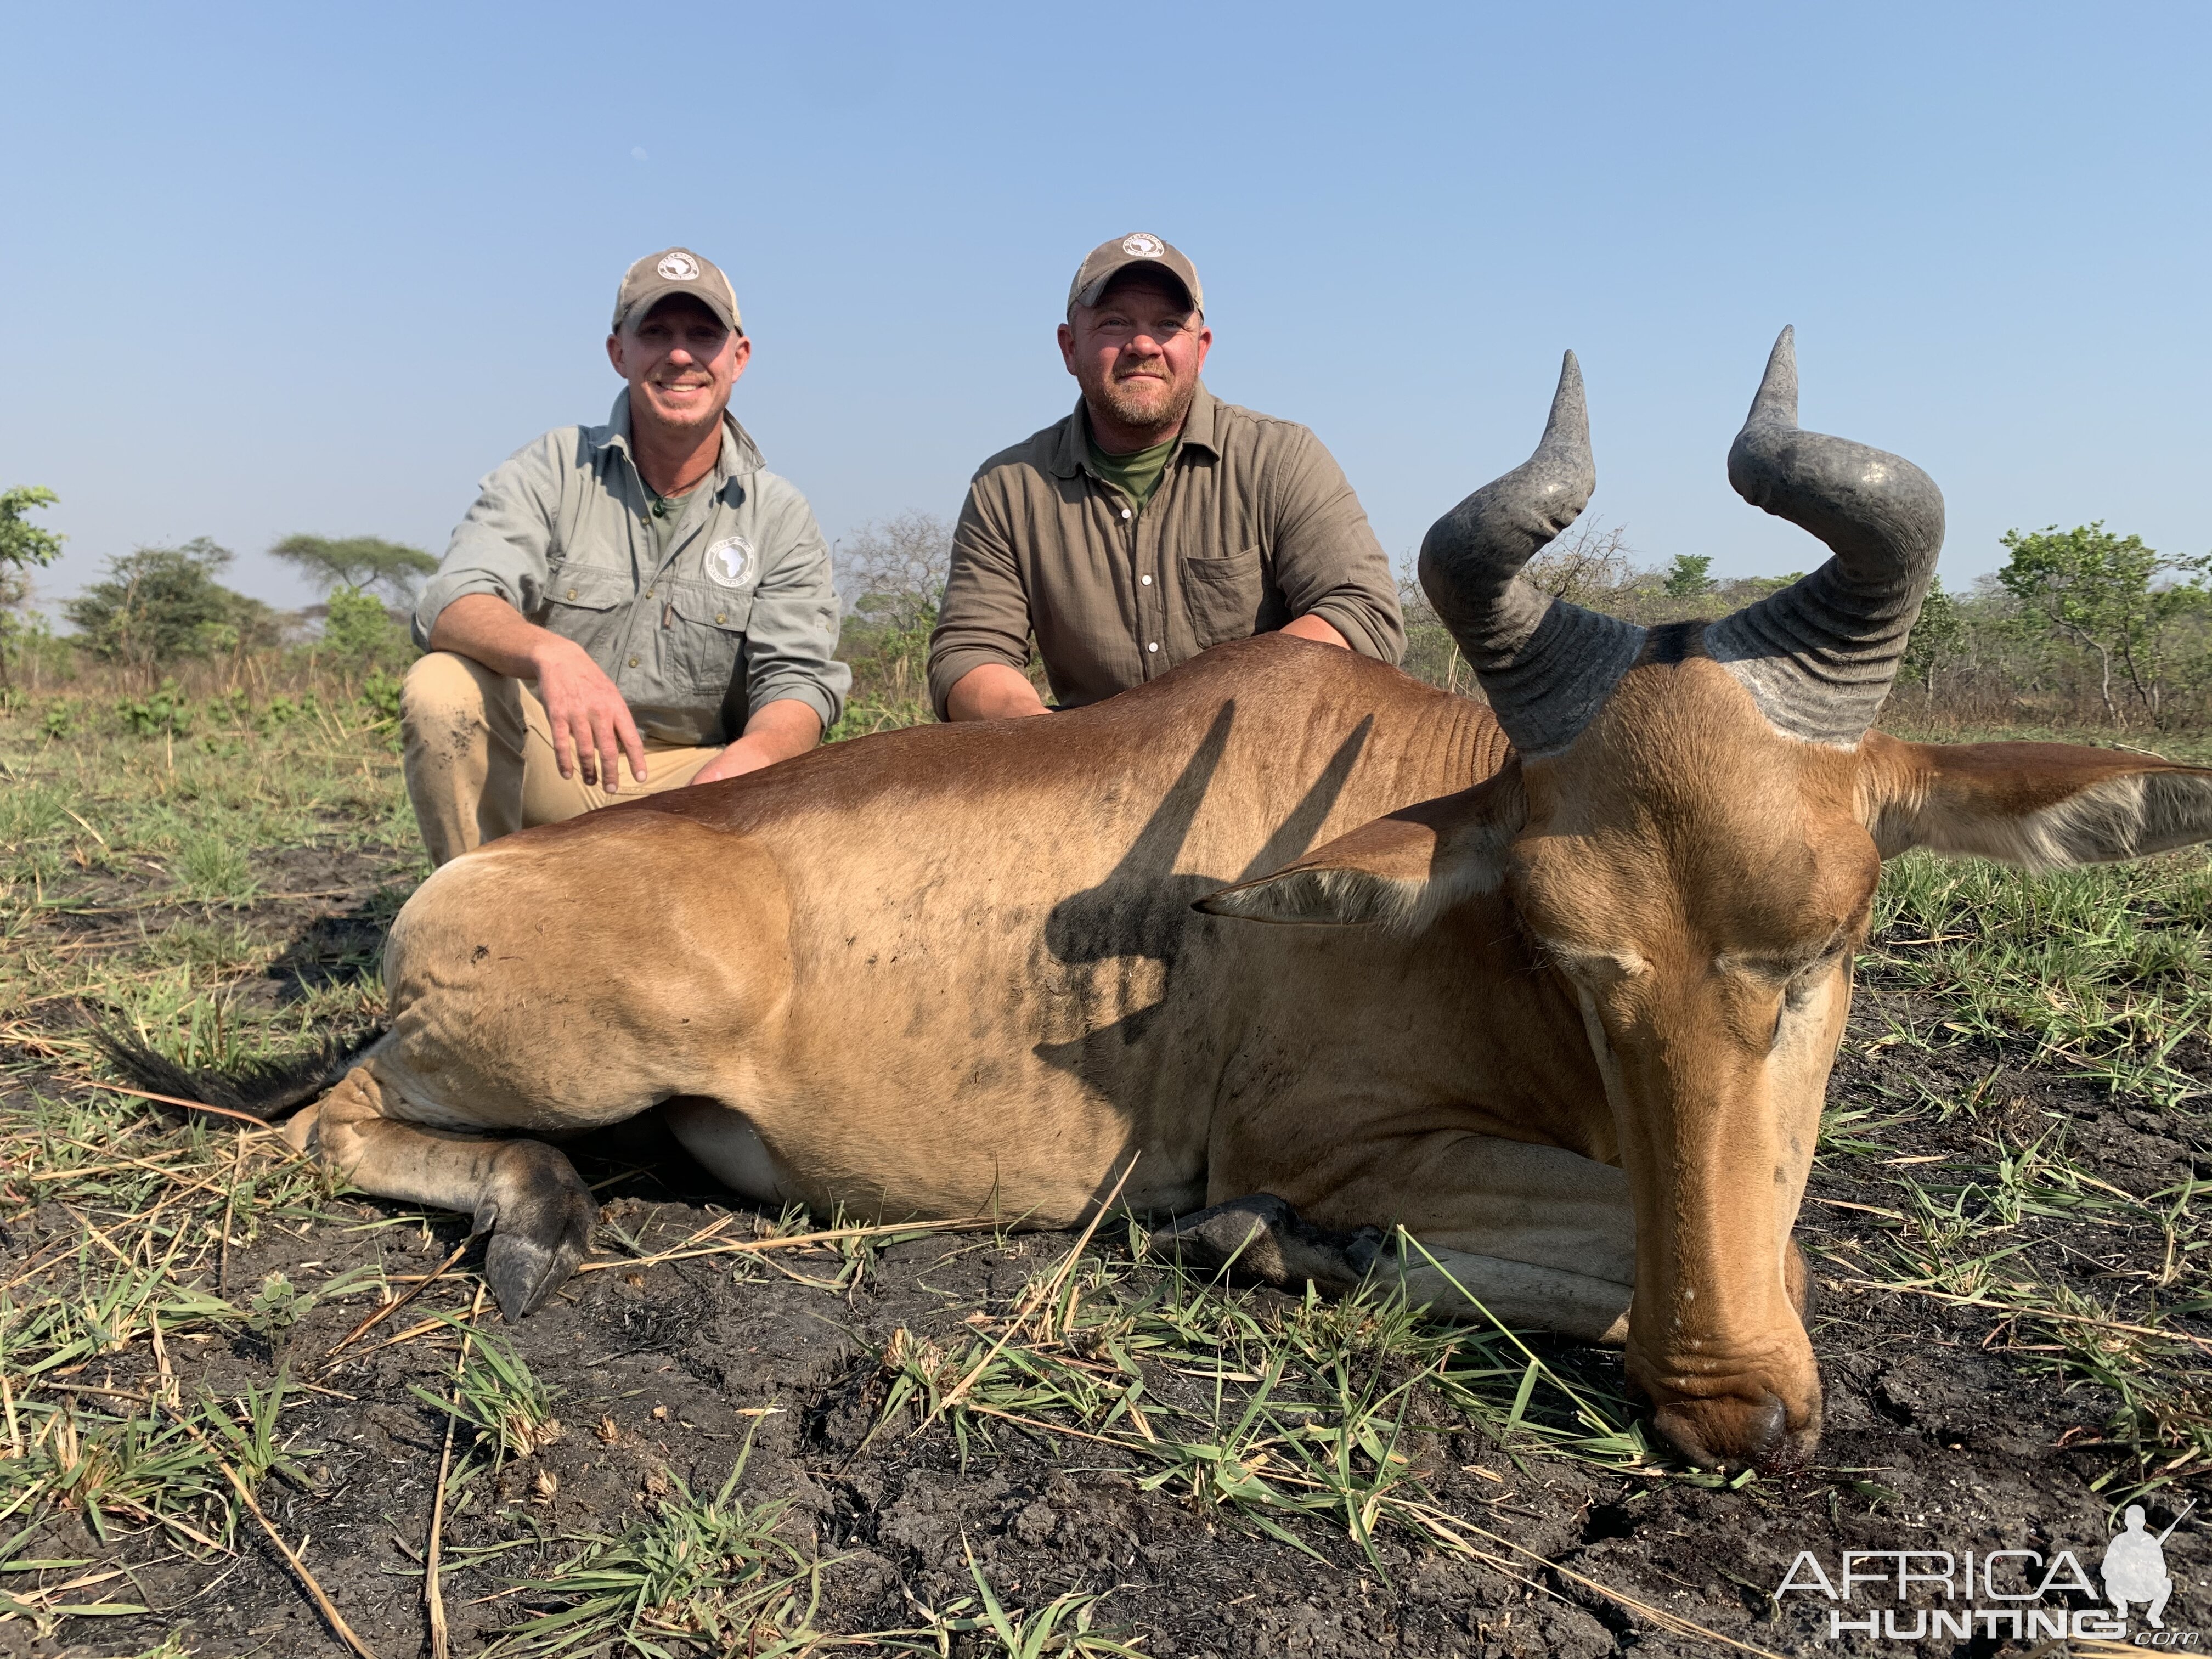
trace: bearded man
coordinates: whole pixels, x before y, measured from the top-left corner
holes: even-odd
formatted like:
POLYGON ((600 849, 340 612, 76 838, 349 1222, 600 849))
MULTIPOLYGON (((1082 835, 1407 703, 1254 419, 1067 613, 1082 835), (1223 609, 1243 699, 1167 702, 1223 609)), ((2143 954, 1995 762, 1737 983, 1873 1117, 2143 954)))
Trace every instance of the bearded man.
POLYGON ((1057 336, 1064 363, 1083 393, 1072 415, 988 460, 975 476, 955 532, 950 573, 929 658, 930 695, 940 717, 955 720, 1042 714, 1048 708, 1026 673, 1033 636, 1058 707, 1076 708, 1151 680, 1213 644, 1277 630, 1395 663, 1404 649, 1403 625, 1389 563, 1342 470, 1309 429, 1215 399, 1199 378, 1211 343, 1198 274, 1186 256, 1155 235, 1140 232, 1102 243, 1080 264, 1057 336))
POLYGON ((636 260, 620 283, 605 351, 625 385, 604 426, 566 426, 543 435, 488 476, 415 612, 415 638, 428 652, 408 673, 401 697, 404 780, 433 864, 441 864, 518 829, 566 819, 611 802, 626 761, 633 789, 645 794, 733 777, 810 750, 837 720, 851 672, 833 657, 840 617, 829 551, 805 497, 766 467, 752 439, 726 410, 751 351, 729 279, 711 262, 680 246, 636 260))

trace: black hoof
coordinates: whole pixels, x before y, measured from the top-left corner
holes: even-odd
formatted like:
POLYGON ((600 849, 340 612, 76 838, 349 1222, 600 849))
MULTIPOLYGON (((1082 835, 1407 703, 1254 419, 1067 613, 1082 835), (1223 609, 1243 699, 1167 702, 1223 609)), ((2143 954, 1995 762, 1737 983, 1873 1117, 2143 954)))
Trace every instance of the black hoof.
POLYGON ((492 1229, 492 1238, 486 1255, 485 1274, 507 1321, 515 1322, 538 1310, 565 1281, 587 1251, 599 1206, 564 1155, 541 1142, 516 1141, 504 1152, 495 1182, 496 1198, 477 1210, 477 1230, 492 1229))
POLYGON ((1383 1235, 1371 1226, 1352 1233, 1334 1232, 1307 1224, 1285 1200, 1270 1194, 1258 1194, 1195 1212, 1152 1232, 1148 1242, 1149 1252, 1206 1272, 1227 1271, 1284 1289, 1311 1282, 1325 1291, 1341 1294, 1357 1286, 1365 1277, 1381 1250, 1383 1235))

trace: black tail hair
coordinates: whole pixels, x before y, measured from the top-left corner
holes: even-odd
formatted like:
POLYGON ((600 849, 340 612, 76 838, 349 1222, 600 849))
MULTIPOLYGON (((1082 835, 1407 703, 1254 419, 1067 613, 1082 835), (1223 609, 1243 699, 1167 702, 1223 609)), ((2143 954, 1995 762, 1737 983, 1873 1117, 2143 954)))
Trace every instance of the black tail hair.
POLYGON ((357 1058, 383 1035, 380 1028, 344 1039, 326 1036, 319 1048, 292 1055, 245 1060, 226 1069, 185 1067, 111 1026, 95 1024, 90 1035, 123 1076, 146 1091, 276 1121, 308 1103, 345 1074, 357 1058))

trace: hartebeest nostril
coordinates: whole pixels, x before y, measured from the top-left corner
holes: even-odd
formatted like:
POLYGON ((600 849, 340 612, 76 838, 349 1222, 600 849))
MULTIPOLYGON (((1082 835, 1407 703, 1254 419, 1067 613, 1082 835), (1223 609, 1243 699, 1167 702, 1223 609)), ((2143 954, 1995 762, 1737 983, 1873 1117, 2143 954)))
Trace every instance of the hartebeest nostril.
POLYGON ((1699 1468, 1732 1473, 1750 1468, 1766 1468, 1788 1461, 1790 1446, 1784 1402, 1771 1393, 1764 1392, 1755 1400, 1736 1395, 1683 1399, 1658 1407, 1653 1414, 1653 1428, 1680 1456, 1699 1468))

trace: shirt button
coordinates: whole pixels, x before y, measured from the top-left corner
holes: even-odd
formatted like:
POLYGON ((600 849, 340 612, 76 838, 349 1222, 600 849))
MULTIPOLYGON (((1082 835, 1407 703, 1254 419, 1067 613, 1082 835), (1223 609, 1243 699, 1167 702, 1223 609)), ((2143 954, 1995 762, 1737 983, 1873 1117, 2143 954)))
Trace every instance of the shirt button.
POLYGON ((645 589, 644 597, 648 598, 654 597, 654 589, 651 587, 645 589))
POLYGON ((566 598, 572 600, 577 597, 577 590, 573 587, 567 590, 566 598))
POLYGON ((1131 510, 1126 507, 1121 509, 1121 518, 1126 521, 1132 517, 1131 510))
POLYGON ((714 620, 718 624, 726 622, 726 613, 717 612, 714 616, 714 620))
POLYGON ((634 669, 640 665, 640 659, 635 656, 629 658, 628 665, 634 669))
POLYGON ((1152 585, 1152 578, 1148 574, 1145 574, 1140 579, 1142 585, 1152 585))
POLYGON ((1158 647, 1157 642, 1148 642, 1147 648, 1148 653, 1157 653, 1158 647))

